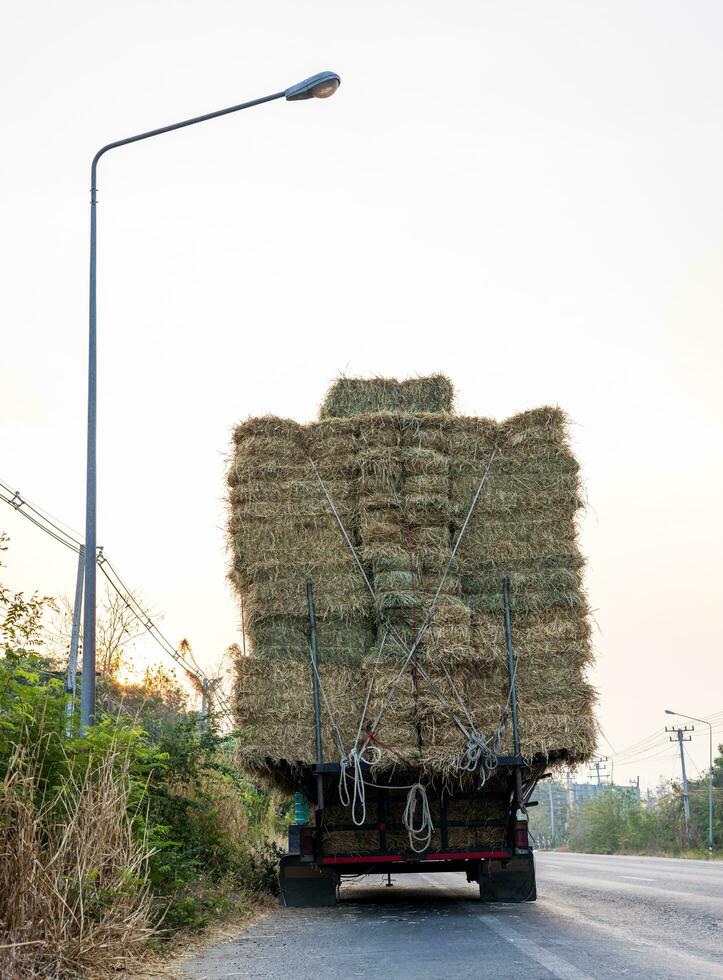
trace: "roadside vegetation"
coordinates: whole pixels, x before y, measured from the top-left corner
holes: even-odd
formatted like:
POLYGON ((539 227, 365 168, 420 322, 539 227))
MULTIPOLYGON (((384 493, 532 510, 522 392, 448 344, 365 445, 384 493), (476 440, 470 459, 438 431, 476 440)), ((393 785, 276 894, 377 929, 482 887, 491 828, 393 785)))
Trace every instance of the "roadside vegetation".
MULTIPOLYGON (((567 845, 570 850, 604 854, 636 854, 702 857, 707 856, 708 824, 708 784, 706 772, 704 780, 690 781, 689 786, 691 816, 690 825, 690 836, 686 837, 683 810, 682 790, 679 784, 673 782, 667 791, 644 806, 630 793, 606 787, 594 798, 586 802, 570 823, 567 845)), ((718 749, 722 754, 714 762, 714 854, 723 855, 723 746, 718 749)))
MULTIPOLYGON (((689 837, 685 830, 682 789, 679 783, 671 782, 666 789, 649 799, 639 800, 631 787, 602 787, 569 816, 564 799, 564 789, 559 785, 555 803, 555 831, 553 839, 549 799, 544 785, 538 793, 539 804, 531 813, 531 830, 542 846, 559 847, 573 851, 602 854, 629 854, 703 858, 708 856, 708 829, 709 771, 704 771, 699 780, 689 780, 690 818, 689 837)), ((723 858, 723 744, 713 766, 713 827, 714 857, 723 858)))
POLYGON ((18 595, 0 584, 0 974, 3 980, 125 975, 150 952, 185 930, 197 930, 225 915, 251 907, 275 890, 279 836, 285 827, 287 804, 248 782, 237 770, 233 733, 221 733, 212 716, 203 733, 183 687, 164 670, 149 671, 141 683, 121 684, 116 677, 123 660, 124 631, 105 623, 110 635, 115 628, 117 649, 103 660, 107 671, 98 678, 99 721, 85 738, 79 737, 76 714, 69 726, 63 675, 66 665, 43 645, 43 624, 53 603, 46 597, 18 595))

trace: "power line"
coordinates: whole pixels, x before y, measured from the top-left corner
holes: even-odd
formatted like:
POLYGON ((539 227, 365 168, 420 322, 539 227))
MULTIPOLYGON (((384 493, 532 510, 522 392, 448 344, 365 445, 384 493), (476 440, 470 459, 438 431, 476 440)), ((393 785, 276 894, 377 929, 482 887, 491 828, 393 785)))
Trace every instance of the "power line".
POLYGON ((631 766, 636 766, 662 758, 670 756, 670 750, 666 745, 666 748, 661 751, 657 749, 651 754, 638 759, 626 760, 619 762, 616 760, 615 765, 619 768, 631 766))
MULTIPOLYGON (((46 511, 37 503, 24 496, 23 501, 24 505, 33 511, 62 533, 75 540, 78 545, 82 542, 82 535, 75 529, 58 518, 46 511)), ((18 491, 13 491, 11 486, 5 481, 0 478, 0 488, 9 493, 14 494, 18 491)))
MULTIPOLYGON (((123 581, 103 549, 99 547, 95 562, 112 588, 161 649, 189 674, 201 680, 210 680, 191 653, 192 666, 179 652, 155 624, 147 610, 138 602, 133 593, 123 581)), ((49 515, 33 504, 17 490, 13 490, 4 481, 0 481, 0 498, 28 520, 58 542, 78 554, 82 544, 62 521, 49 515)), ((215 694, 223 709, 221 715, 233 716, 233 711, 220 689, 215 694)))
POLYGON ((608 745, 611 750, 612 750, 613 756, 617 756, 618 754, 602 728, 602 726, 599 726, 600 733, 608 745))
POLYGON ((618 759, 627 756, 634 755, 646 750, 654 743, 660 739, 661 735, 660 728, 649 735, 625 748, 615 755, 618 759))

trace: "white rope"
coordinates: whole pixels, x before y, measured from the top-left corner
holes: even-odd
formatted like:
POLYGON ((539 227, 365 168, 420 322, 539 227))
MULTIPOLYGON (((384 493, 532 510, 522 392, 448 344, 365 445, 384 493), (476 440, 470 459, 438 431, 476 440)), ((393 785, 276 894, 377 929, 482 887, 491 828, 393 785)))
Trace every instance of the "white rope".
POLYGON ((352 820, 356 826, 362 826, 366 821, 366 811, 365 782, 363 778, 363 762, 373 766, 381 760, 382 755, 381 751, 377 746, 367 745, 360 751, 355 747, 340 761, 339 795, 342 806, 351 806, 352 820), (352 770, 353 789, 351 795, 348 786, 348 769, 352 770), (364 758, 367 752, 372 752, 372 759, 368 760, 364 758))
POLYGON ((474 772, 478 767, 480 774, 480 788, 484 786, 490 773, 497 768, 502 731, 506 722, 505 710, 495 732, 489 742, 477 731, 475 724, 445 665, 442 669, 459 704, 468 719, 471 730, 467 734, 467 745, 458 763, 459 771, 474 772))
POLYGON ((429 848, 434 829, 425 787, 420 783, 415 783, 409 790, 403 816, 403 823, 408 833, 411 849, 416 853, 422 853, 429 848), (419 822, 415 822, 418 806, 421 810, 419 822))
POLYGON ((388 634, 384 633, 376 659, 364 706, 360 718, 355 744, 348 754, 342 753, 340 760, 339 796, 343 806, 351 806, 352 821, 358 826, 362 826, 366 821, 366 805, 365 790, 366 784, 363 778, 363 763, 373 766, 381 760, 382 752, 377 746, 369 745, 368 737, 360 750, 359 747, 364 721, 373 690, 377 669, 380 662, 388 634), (347 784, 349 768, 353 774, 353 789, 351 795, 347 784), (370 761, 364 757, 369 750, 372 754, 370 761), (357 821, 357 808, 361 817, 357 821))

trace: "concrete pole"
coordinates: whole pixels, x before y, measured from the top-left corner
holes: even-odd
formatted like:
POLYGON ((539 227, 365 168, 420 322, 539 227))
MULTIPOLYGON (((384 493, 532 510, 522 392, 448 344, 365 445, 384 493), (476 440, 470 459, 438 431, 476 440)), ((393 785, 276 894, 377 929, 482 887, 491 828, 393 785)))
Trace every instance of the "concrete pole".
POLYGON ((710 765, 709 774, 709 823, 708 846, 709 858, 712 859, 713 855, 713 762, 713 735, 712 724, 708 722, 702 722, 708 725, 710 742, 709 745, 709 761, 710 765))
POLYGON ((572 818, 574 811, 574 797, 572 771, 568 770, 567 773, 567 786, 568 808, 568 822, 572 818))
POLYGON ((713 731, 711 723, 703 719, 666 709, 664 713, 685 718, 692 721, 707 725, 709 728, 709 762, 710 766, 709 777, 709 820, 708 843, 709 858, 712 858, 713 850, 713 731))
POLYGON ((548 783, 550 813, 551 829, 551 845, 553 849, 556 845, 555 818, 554 805, 552 787, 552 780, 550 779, 548 783))
POLYGON ((71 635, 69 659, 66 687, 67 698, 65 707, 66 725, 66 736, 70 735, 72 731, 72 719, 75 705, 79 640, 81 611, 83 594, 85 549, 82 544, 79 549, 79 553, 71 635))
POLYGON ((690 815, 689 794, 686 770, 685 766, 684 743, 684 738, 683 729, 677 728, 677 737, 679 745, 681 762, 683 791, 683 800, 685 827, 686 839, 690 840, 690 815))
POLYGON ((207 726, 208 708, 208 695, 209 693, 208 682, 205 677, 202 681, 202 694, 201 709, 199 726, 201 733, 205 732, 207 726))

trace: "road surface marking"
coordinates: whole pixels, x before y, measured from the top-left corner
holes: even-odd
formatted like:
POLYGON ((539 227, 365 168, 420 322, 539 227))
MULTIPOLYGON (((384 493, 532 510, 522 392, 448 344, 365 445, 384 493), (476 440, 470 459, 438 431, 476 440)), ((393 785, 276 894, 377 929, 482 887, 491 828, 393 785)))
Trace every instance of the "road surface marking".
POLYGON ((493 913, 477 916, 484 925, 497 932, 500 937, 514 946, 524 954, 533 959, 560 980, 595 980, 591 975, 578 969, 554 953, 540 945, 511 926, 499 916, 493 913))
MULTIPOLYGON (((499 934, 503 939, 519 949, 524 954, 537 962, 554 975, 559 980, 596 980, 591 975, 579 970, 557 955, 539 945, 528 937, 493 915, 478 915, 481 921, 499 934)), ((421 874, 424 880, 435 887, 444 891, 448 891, 447 887, 426 874, 421 874)))
POLYGON ((631 875, 618 875, 618 877, 634 880, 641 881, 650 882, 654 882, 658 879, 631 875))
POLYGON ((540 904, 543 909, 548 909, 562 916, 572 919, 578 929, 583 925, 618 938, 621 948, 637 947, 640 952, 647 948, 662 958, 674 958, 684 961, 691 967, 695 967, 708 977, 723 977, 723 967, 700 956, 670 947, 661 947, 659 942, 648 939, 640 935, 631 936, 629 931, 598 920, 589 915, 583 914, 577 907, 555 898, 545 897, 540 904))

